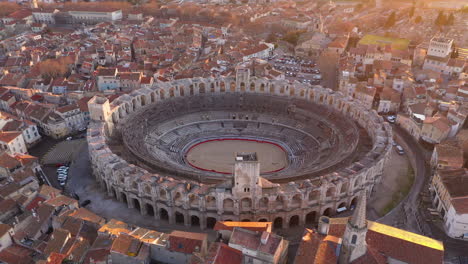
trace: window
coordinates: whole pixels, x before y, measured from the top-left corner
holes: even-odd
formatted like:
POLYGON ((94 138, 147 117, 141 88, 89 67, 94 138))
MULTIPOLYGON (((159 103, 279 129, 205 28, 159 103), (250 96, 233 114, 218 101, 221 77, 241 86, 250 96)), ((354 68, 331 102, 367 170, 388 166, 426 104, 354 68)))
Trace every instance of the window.
POLYGON ((357 235, 353 235, 351 240, 351 244, 356 244, 357 239, 357 235))

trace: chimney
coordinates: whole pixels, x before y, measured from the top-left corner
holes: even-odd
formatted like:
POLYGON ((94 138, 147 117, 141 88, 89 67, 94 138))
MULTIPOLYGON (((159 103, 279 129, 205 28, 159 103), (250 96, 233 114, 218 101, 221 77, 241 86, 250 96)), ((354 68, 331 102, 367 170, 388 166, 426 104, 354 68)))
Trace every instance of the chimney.
POLYGON ((264 245, 267 243, 270 233, 265 231, 263 231, 261 237, 261 243, 264 245))

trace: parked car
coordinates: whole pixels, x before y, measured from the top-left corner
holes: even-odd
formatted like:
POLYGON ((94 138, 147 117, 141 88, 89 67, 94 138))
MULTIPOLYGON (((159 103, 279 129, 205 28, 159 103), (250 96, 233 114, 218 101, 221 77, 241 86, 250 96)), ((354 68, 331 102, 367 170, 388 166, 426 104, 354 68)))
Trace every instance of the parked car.
POLYGON ((392 124, 395 123, 396 119, 397 118, 393 115, 389 115, 391 116, 387 116, 387 118, 386 118, 388 122, 392 124))
POLYGON ((400 155, 404 155, 405 153, 403 148, 399 145, 398 144, 395 148, 396 152, 400 155))
POLYGON ((72 137, 68 137, 67 136, 66 141, 69 141, 73 139, 72 137))

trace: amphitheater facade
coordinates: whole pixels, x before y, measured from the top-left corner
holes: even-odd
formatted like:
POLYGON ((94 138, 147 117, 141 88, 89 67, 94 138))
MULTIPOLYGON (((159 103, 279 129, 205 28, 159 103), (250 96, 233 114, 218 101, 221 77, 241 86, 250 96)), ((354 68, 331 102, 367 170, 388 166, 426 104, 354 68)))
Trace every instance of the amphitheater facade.
POLYGON ((121 96, 110 103, 107 98, 96 96, 89 101, 91 120, 87 136, 93 171, 99 183, 109 195, 146 215, 153 216, 156 220, 204 228, 212 228, 217 220, 246 221, 271 221, 278 228, 315 223, 321 215, 334 215, 338 208, 355 206, 361 189, 366 189, 369 196, 381 178, 384 165, 391 151, 392 134, 391 127, 374 111, 363 108, 360 103, 337 92, 317 86, 251 77, 249 70, 238 70, 235 77, 182 79, 164 83, 157 83, 150 89, 140 89, 121 96), (236 140, 252 140, 276 145, 286 152, 287 165, 273 171, 260 173, 259 162, 235 162, 231 176, 212 170, 202 170, 187 161, 187 151, 200 142, 223 139, 236 140))

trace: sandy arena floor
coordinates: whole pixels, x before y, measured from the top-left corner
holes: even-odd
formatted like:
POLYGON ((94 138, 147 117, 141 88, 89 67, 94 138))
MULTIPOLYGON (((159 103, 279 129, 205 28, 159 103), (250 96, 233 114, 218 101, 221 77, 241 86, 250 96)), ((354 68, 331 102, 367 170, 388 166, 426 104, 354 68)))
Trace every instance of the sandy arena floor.
POLYGON ((279 146, 272 143, 246 140, 225 139, 221 140, 218 140, 203 142, 194 146, 188 151, 186 159, 190 164, 192 166, 202 170, 231 174, 233 170, 234 162, 234 156, 236 152, 256 152, 260 163, 260 172, 265 173, 277 171, 281 170, 287 166, 288 162, 286 152, 279 146))

